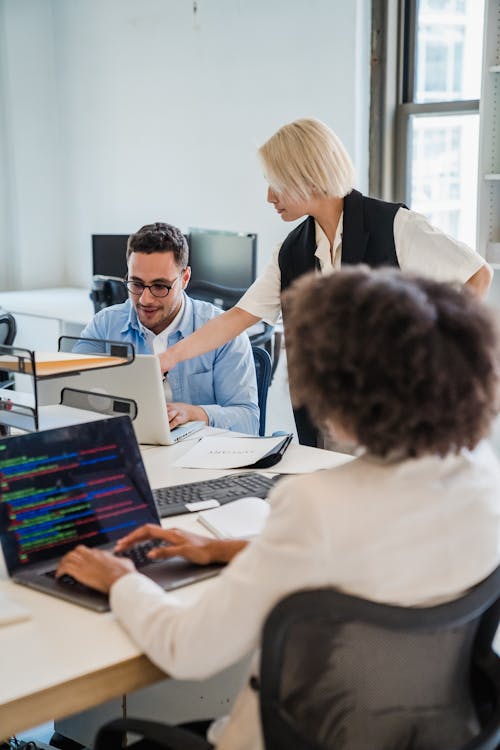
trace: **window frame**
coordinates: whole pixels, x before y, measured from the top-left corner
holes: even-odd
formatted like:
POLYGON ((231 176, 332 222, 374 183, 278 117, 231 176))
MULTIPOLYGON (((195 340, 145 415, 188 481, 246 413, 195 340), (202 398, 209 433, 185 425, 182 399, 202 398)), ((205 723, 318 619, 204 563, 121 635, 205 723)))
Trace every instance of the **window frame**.
POLYGON ((369 186, 370 194, 387 200, 409 202, 411 191, 411 155, 409 151, 410 140, 409 135, 411 117, 415 115, 454 115, 479 114, 479 99, 426 102, 415 102, 415 80, 417 43, 417 20, 418 0, 372 0, 371 98, 370 107, 370 155, 369 186), (395 36, 396 44, 390 41, 395 36))

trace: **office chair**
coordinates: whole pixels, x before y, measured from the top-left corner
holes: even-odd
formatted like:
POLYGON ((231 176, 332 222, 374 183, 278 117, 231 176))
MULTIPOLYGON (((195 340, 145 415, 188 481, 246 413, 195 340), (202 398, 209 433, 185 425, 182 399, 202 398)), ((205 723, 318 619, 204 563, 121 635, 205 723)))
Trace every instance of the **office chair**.
MULTIPOLYGON (((17 328, 15 318, 9 312, 0 312, 0 345, 12 345, 14 341, 17 332, 17 328)), ((3 370, 0 370, 0 388, 11 388, 14 383, 14 379, 11 372, 3 370)), ((0 434, 4 434, 1 431, 0 434)))
MULTIPOLYGON (((297 592, 279 602, 268 617, 263 630, 260 679, 252 678, 251 684, 259 693, 265 750, 379 750, 390 748, 401 750, 495 750, 500 742, 500 660, 491 647, 500 615, 500 567, 460 599, 430 608, 407 608, 374 603, 327 588, 297 592)), ((110 722, 99 731, 94 750, 119 750, 124 731, 135 732, 144 738, 129 749, 168 748, 179 750, 209 750, 211 744, 184 729, 136 719, 110 722)))
POLYGON ((125 302, 128 298, 128 293, 127 288, 123 279, 117 277, 98 275, 94 275, 92 279, 92 285, 89 297, 93 303, 95 313, 108 306, 125 302))
POLYGON ((17 330, 15 319, 9 312, 0 312, 0 345, 12 345, 16 336, 17 330))
POLYGON ((267 400, 269 385, 270 385, 272 364, 271 363, 271 357, 265 349, 253 345, 252 350, 256 373, 258 396, 258 403, 260 412, 259 431, 260 436, 265 435, 267 400))
POLYGON ((332 589, 312 590, 292 594, 276 606, 265 624, 261 660, 260 704, 265 746, 274 750, 317 750, 321 749, 354 750, 452 748, 456 750, 494 750, 500 742, 500 658, 492 651, 492 642, 498 625, 500 610, 500 566, 485 580, 460 599, 430 608, 411 608, 382 605, 346 595, 332 589))

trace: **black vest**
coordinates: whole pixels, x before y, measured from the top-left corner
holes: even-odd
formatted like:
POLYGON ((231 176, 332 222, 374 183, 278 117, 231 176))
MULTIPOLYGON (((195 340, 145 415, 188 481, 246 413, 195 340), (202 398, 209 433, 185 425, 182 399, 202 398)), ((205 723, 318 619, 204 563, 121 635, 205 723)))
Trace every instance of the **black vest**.
MULTIPOLYGON (((373 268, 381 266, 399 267, 394 240, 393 226, 396 213, 404 204, 396 204, 362 196, 360 192, 354 190, 344 198, 342 248, 342 265, 363 263, 373 268)), ((281 291, 285 290, 298 277, 317 268, 315 226, 315 219, 311 215, 291 232, 284 241, 279 252, 278 261, 281 274, 281 291)), ((318 432, 310 420, 306 408, 294 409, 294 415, 300 444, 317 446, 318 432)), ((283 312, 286 327, 286 308, 283 312)))

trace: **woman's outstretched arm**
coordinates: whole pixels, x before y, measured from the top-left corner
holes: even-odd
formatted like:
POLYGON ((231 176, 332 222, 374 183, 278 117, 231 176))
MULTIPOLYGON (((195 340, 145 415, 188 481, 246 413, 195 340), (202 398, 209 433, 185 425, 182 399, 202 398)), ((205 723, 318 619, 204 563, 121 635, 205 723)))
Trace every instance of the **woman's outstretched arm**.
POLYGON ((159 356, 162 372, 167 372, 180 362, 203 354, 223 345, 259 321, 259 318, 238 307, 234 307, 211 320, 189 336, 175 344, 159 356))

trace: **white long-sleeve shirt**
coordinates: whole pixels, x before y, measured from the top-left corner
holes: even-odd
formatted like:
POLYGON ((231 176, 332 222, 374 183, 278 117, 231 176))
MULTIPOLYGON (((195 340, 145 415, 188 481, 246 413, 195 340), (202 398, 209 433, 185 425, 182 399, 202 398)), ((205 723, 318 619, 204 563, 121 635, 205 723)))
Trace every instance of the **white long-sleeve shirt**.
MULTIPOLYGON (((399 208, 394 219, 393 232, 396 253, 401 270, 432 277, 436 281, 464 283, 484 265, 485 261, 479 254, 463 243, 456 240, 430 224, 424 216, 408 209, 399 208)), ((276 323, 281 311, 281 277, 278 258, 281 245, 277 245, 268 264, 262 273, 238 302, 237 306, 272 325, 276 323)), ((327 237, 319 224, 315 222, 317 248, 315 253, 322 275, 341 268, 343 220, 342 213, 332 247, 327 237)))
MULTIPOLYGON (((263 622, 274 605, 287 594, 305 587, 334 586, 348 593, 381 602, 405 605, 427 605, 456 597, 489 574, 500 561, 500 467, 487 443, 472 451, 442 458, 432 456, 393 464, 362 457, 336 468, 282 481, 271 493, 271 513, 263 533, 248 545, 207 588, 203 596, 193 605, 182 607, 174 595, 166 593, 139 573, 130 573, 117 581, 111 590, 111 606, 121 623, 152 661, 174 677, 189 679, 203 678, 218 671, 258 648, 263 622)), ((246 687, 238 698, 225 731, 216 746, 221 750, 255 750, 262 746, 256 694, 246 687)))

